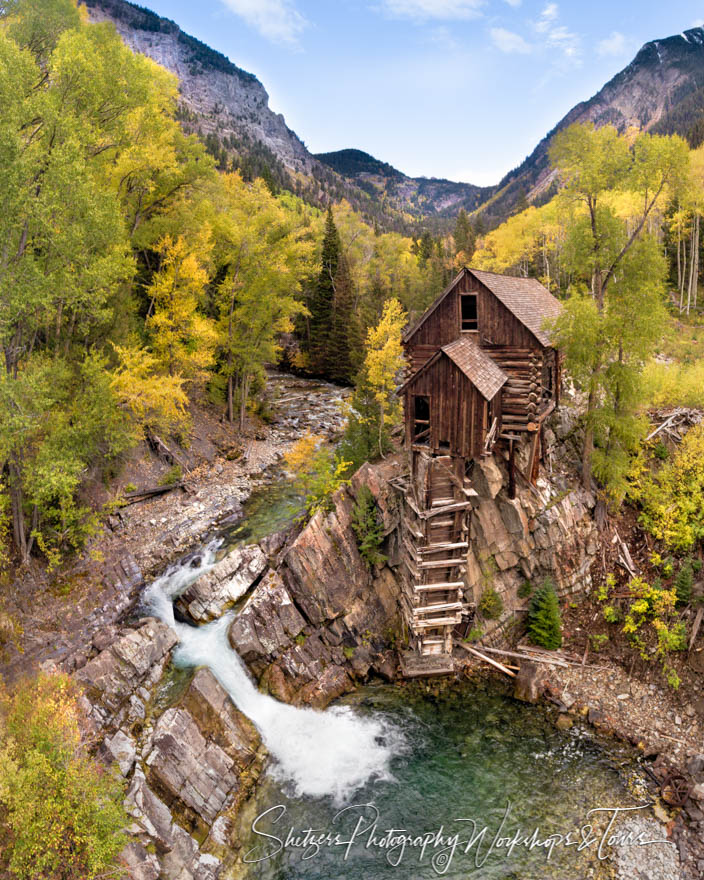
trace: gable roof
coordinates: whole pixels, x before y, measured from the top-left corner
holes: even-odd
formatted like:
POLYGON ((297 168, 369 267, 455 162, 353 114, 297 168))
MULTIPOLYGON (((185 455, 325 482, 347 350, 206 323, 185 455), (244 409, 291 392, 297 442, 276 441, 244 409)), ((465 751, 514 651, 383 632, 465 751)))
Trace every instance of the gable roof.
POLYGON ((440 358, 444 354, 455 364, 486 400, 492 400, 507 380, 508 376, 469 336, 463 336, 441 348, 400 387, 399 394, 420 375, 440 358))
POLYGON ((427 309, 413 325, 405 330, 402 334, 402 341, 406 342, 437 308, 454 288, 461 278, 468 270, 464 267, 453 280, 448 285, 445 289, 427 309))
POLYGON ((471 274, 494 294, 502 303, 536 338, 542 346, 549 347, 551 343, 549 335, 543 328, 545 320, 557 317, 562 312, 562 305, 537 279, 513 277, 464 267, 461 271, 415 323, 402 334, 402 341, 407 342, 438 307, 453 289, 465 273, 471 274))
POLYGON ((495 295, 533 334, 543 346, 547 347, 551 345, 550 337, 543 327, 545 320, 558 317, 563 308, 561 304, 536 278, 520 278, 472 269, 468 270, 495 295))

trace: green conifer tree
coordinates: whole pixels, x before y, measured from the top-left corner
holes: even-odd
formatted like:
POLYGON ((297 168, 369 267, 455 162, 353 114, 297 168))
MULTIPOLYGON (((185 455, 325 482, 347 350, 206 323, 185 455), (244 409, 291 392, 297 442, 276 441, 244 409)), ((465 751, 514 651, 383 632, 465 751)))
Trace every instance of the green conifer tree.
POLYGON ((546 578, 542 585, 538 588, 531 601, 528 617, 528 633, 532 642, 549 650, 555 650, 560 647, 562 643, 561 622, 558 598, 553 584, 550 578, 546 578))
POLYGON ((331 380, 345 384, 351 383, 354 372, 352 351, 355 327, 354 316, 354 298, 352 281, 347 261, 343 253, 338 256, 338 266, 334 281, 334 294, 325 373, 331 380))
POLYGON ((455 246, 455 254, 464 253, 467 262, 470 261, 475 249, 475 233, 466 211, 463 207, 458 214, 453 235, 455 246))
POLYGON ((311 313, 310 324, 311 339, 310 344, 311 365, 315 371, 327 375, 330 366, 329 351, 329 344, 332 325, 335 291, 335 285, 341 249, 339 234, 335 224, 332 210, 330 206, 327 211, 323 241, 320 269, 316 285, 313 290, 309 308, 311 313))

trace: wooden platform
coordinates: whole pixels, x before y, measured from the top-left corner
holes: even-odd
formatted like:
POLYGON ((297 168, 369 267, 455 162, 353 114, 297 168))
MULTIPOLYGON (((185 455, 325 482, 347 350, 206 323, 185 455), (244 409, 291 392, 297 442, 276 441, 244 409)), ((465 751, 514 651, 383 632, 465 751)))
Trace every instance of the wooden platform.
POLYGON ((411 678, 429 677, 450 674, 454 673, 454 662, 451 655, 444 653, 432 655, 422 655, 416 651, 399 652, 399 658, 401 670, 404 677, 411 678))

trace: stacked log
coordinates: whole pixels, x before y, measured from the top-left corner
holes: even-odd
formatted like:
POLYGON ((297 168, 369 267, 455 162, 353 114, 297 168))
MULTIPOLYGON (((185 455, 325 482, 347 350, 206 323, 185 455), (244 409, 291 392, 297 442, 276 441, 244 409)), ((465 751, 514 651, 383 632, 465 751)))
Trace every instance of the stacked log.
POLYGON ((537 350, 494 346, 486 351, 508 376, 502 395, 502 431, 525 431, 534 429, 540 407, 542 388, 541 382, 542 354, 537 350))

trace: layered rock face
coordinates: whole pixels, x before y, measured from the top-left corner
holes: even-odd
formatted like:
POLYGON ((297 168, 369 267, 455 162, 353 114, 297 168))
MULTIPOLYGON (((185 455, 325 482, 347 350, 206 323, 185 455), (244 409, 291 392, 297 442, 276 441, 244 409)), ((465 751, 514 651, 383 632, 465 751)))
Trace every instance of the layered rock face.
POLYGON ((162 680, 178 637, 170 628, 155 619, 146 619, 135 629, 127 629, 75 674, 85 687, 85 711, 102 740, 101 751, 107 761, 116 763, 122 775, 130 780, 126 801, 127 812, 135 820, 128 829, 133 839, 122 855, 134 880, 156 880, 160 877, 200 880, 215 880, 236 843, 231 837, 231 820, 259 773, 264 756, 259 734, 250 721, 238 711, 209 669, 198 668, 185 689, 174 689, 171 698, 162 680))
MULTIPOLYGON (((296 536, 274 535, 258 544, 235 549, 187 588, 177 601, 178 612, 196 625, 218 618, 235 603, 241 603, 230 626, 229 639, 262 689, 283 702, 322 708, 374 673, 391 680, 396 674, 395 647, 403 643, 398 546, 402 497, 392 484, 405 468, 405 456, 399 455, 375 465, 366 465, 334 496, 331 511, 318 513, 296 536), (376 500, 385 538, 386 564, 370 569, 360 555, 352 523, 355 495, 367 484, 376 500)), ((201 668, 191 675, 170 669, 170 658, 178 636, 168 626, 150 617, 122 630, 111 626, 93 638, 93 655, 75 674, 85 687, 85 707, 106 759, 116 764, 129 783, 127 802, 132 840, 124 855, 132 877, 141 880, 215 880, 226 872, 238 844, 234 834, 234 817, 260 773, 265 754, 258 731, 237 709, 209 669, 201 668)), ((549 430, 546 434, 549 473, 542 472, 536 488, 520 482, 515 500, 507 498, 507 466, 500 454, 475 463, 471 476, 476 493, 471 510, 466 599, 478 606, 489 583, 501 594, 504 609, 499 620, 481 621, 485 639, 496 644, 509 639, 514 622, 521 626, 528 600, 517 596, 520 585, 551 575, 561 596, 589 588, 589 569, 597 544, 590 508, 594 501, 578 487, 573 467, 559 460, 564 447, 549 430)), ((518 469, 525 470, 524 452, 518 454, 518 469)))
MULTIPOLYGON (((522 628, 530 598, 518 596, 519 589, 527 582, 536 587, 546 576, 551 578, 560 597, 589 590, 591 586, 590 569, 598 548, 597 531, 591 513, 595 502, 593 496, 582 489, 573 468, 561 465, 560 458, 566 450, 549 428, 545 433, 546 460, 553 463, 553 473, 547 473, 542 469, 535 488, 519 477, 515 499, 510 499, 507 492, 508 478, 506 462, 500 454, 474 463, 471 482, 478 494, 472 509, 468 558, 466 599, 476 606, 480 606, 482 594, 490 586, 497 590, 503 601, 503 611, 498 620, 482 620, 485 642, 497 644, 509 637, 508 626, 522 628)), ((525 472, 529 450, 525 446, 517 455, 517 468, 525 472)))
POLYGON ((270 694, 286 702, 311 705, 320 708, 347 691, 373 671, 389 678, 393 676, 395 659, 389 646, 400 631, 399 593, 395 575, 388 565, 371 571, 360 556, 351 521, 355 492, 366 482, 377 499, 389 545, 393 546, 398 519, 398 500, 387 482, 400 471, 400 461, 398 457, 373 467, 366 465, 356 474, 349 489, 340 489, 333 499, 333 510, 316 514, 284 554, 278 569, 266 573, 234 620, 230 630, 230 642, 270 694))

